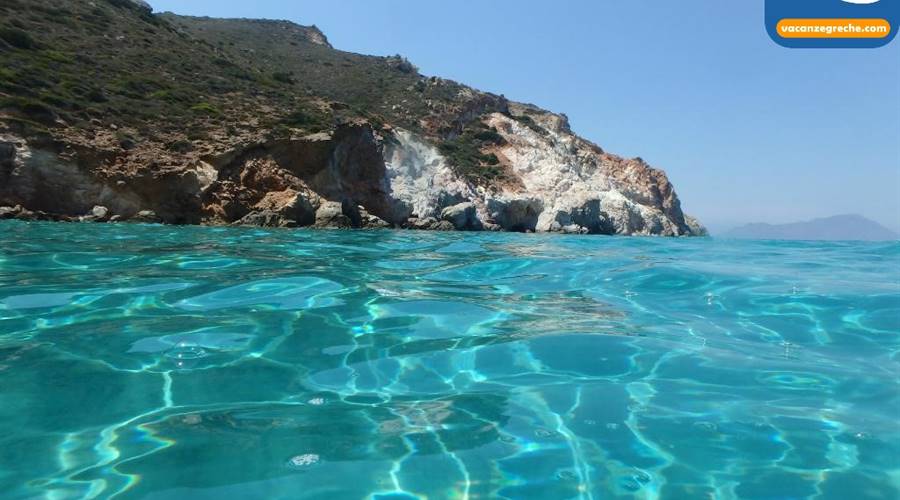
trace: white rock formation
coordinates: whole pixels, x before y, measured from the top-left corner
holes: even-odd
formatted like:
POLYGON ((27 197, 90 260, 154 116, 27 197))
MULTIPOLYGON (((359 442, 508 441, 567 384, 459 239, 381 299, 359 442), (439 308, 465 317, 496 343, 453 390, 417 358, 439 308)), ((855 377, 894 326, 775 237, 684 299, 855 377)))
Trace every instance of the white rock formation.
POLYGON ((489 115, 484 122, 502 136, 505 142, 494 151, 515 182, 488 186, 476 186, 459 177, 438 150, 411 132, 403 130, 396 131, 393 140, 386 141, 384 156, 391 197, 408 208, 409 216, 419 219, 441 218, 443 209, 466 202, 475 204, 479 225, 487 229, 547 232, 664 235, 669 236, 703 234, 704 230, 695 220, 685 217, 671 185, 663 172, 649 167, 640 159, 628 160, 605 153, 597 146, 571 133, 565 117, 523 106, 515 106, 512 116, 496 113, 489 115), (518 118, 526 113, 531 118, 527 124, 518 118))
POLYGON ((394 134, 394 141, 387 141, 384 147, 385 168, 390 191, 389 196, 407 206, 408 216, 419 218, 433 217, 438 219, 442 208, 476 198, 476 194, 470 185, 455 174, 437 149, 412 133, 401 129, 394 134))

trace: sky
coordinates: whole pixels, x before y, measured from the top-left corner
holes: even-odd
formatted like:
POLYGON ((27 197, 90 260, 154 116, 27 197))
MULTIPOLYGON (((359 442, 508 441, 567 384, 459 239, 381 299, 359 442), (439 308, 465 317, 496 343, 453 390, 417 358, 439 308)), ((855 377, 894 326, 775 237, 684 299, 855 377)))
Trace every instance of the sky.
POLYGON ((317 24, 337 49, 373 55, 403 54, 425 74, 439 76, 568 115, 574 131, 611 152, 627 157, 638 156, 669 174, 686 212, 696 216, 714 232, 747 222, 781 223, 846 213, 859 213, 900 232, 900 37, 879 49, 786 49, 769 40, 764 24, 764 0, 670 0, 456 0, 451 2, 435 0, 253 0, 149 0, 155 10, 189 15, 286 19, 305 25, 317 24))

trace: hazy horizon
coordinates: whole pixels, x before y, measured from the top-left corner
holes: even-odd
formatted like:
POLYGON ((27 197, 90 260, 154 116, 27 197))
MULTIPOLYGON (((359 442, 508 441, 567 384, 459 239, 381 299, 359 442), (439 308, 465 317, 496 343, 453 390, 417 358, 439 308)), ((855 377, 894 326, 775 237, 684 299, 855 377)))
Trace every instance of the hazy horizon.
POLYGON ((155 10, 190 15, 287 19, 305 25, 317 24, 337 49, 375 55, 404 54, 426 74, 443 77, 568 115, 575 132, 622 156, 639 156, 668 173, 687 211, 716 231, 752 222, 787 223, 847 213, 860 214, 900 232, 900 51, 900 41, 875 50, 793 50, 779 47, 769 39, 763 24, 763 2, 724 3, 707 0, 674 3, 572 1, 563 7, 535 1, 456 2, 452 4, 404 1, 382 4, 352 0, 336 3, 259 0, 255 2, 150 0, 155 10))

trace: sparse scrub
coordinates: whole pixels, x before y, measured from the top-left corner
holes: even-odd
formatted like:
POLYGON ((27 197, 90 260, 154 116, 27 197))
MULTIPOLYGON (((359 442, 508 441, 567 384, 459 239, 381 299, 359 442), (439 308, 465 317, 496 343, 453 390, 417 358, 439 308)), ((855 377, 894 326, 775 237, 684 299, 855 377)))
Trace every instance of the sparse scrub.
POLYGON ((462 132, 453 139, 445 140, 439 145, 439 149, 457 173, 475 183, 484 183, 506 178, 508 174, 500 164, 499 158, 492 152, 485 153, 484 149, 504 144, 505 140, 493 127, 489 127, 480 121, 473 121, 463 128, 462 132))
POLYGON ((190 109, 195 112, 200 113, 211 115, 218 115, 222 112, 215 106, 207 102, 202 102, 191 106, 190 109))
POLYGON ((315 111, 308 109, 297 109, 280 120, 278 125, 282 127, 282 132, 286 129, 293 129, 291 128, 302 129, 314 133, 330 129, 332 124, 332 120, 330 116, 320 111, 315 111))
POLYGON ((8 44, 19 49, 33 49, 37 47, 37 43, 28 32, 18 28, 2 27, 0 30, 0 38, 8 44))
POLYGON ((8 109, 16 113, 25 118, 41 123, 51 122, 56 118, 56 114, 52 107, 42 101, 35 99, 20 97, 9 97, 5 98, 0 98, 0 109, 8 109))
POLYGON ((287 84, 291 84, 295 83, 293 76, 290 72, 276 72, 272 74, 272 79, 278 82, 287 84))
MULTIPOLYGON (((0 95, 5 113, 19 120, 42 123, 59 132, 63 121, 74 129, 92 121, 132 130, 149 130, 139 136, 149 142, 158 134, 170 134, 161 140, 161 147, 174 152, 187 151, 187 145, 173 143, 172 133, 196 142, 219 136, 225 128, 248 123, 281 136, 332 130, 338 124, 364 118, 376 129, 398 126, 421 134, 439 144, 448 137, 440 132, 460 119, 473 95, 467 88, 448 80, 422 77, 415 66, 403 56, 377 57, 338 51, 325 44, 318 31, 304 38, 301 26, 286 30, 277 22, 178 17, 166 14, 154 15, 130 0, 95 0, 91 2, 5 0, 0 7, 0 95), (344 104, 329 109, 330 101, 344 104)), ((454 166, 477 180, 503 174, 496 159, 486 148, 503 143, 497 133, 474 125, 469 134, 455 138, 451 146, 454 166)), ((484 112, 497 111, 486 105, 484 112)))
POLYGON ((538 125, 530 116, 526 115, 522 115, 518 116, 513 116, 512 118, 536 132, 542 135, 546 135, 546 130, 538 125))

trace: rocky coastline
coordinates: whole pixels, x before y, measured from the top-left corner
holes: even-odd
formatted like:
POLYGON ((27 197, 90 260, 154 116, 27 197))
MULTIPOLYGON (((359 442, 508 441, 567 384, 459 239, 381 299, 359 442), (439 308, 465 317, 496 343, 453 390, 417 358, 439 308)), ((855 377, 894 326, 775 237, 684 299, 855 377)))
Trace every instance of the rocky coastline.
POLYGON ((514 117, 498 113, 486 115, 485 122, 500 138, 492 150, 508 173, 506 180, 493 185, 475 184, 455 174, 447 159, 422 136, 402 129, 375 130, 368 122, 347 123, 330 132, 261 142, 245 141, 234 147, 200 155, 182 155, 177 165, 161 167, 152 155, 166 156, 161 152, 133 150, 118 156, 115 147, 105 150, 95 144, 75 149, 72 143, 36 145, 22 137, 0 134, 0 219, 112 222, 127 221, 189 224, 335 228, 398 228, 428 230, 502 231, 682 236, 703 235, 706 230, 680 210, 680 203, 665 174, 638 160, 621 159, 572 134, 562 116, 546 113, 532 115, 532 128, 522 126, 514 117), (133 161, 135 156, 152 159, 145 163, 133 161))
POLYGON ((581 234, 687 236, 706 234, 701 224, 682 212, 680 201, 666 174, 638 158, 622 158, 574 134, 565 116, 432 76, 423 76, 406 58, 365 56, 335 50, 320 30, 283 21, 199 18, 154 13, 145 3, 117 0, 80 3, 42 0, 12 9, 0 5, 10 24, 0 32, 0 101, 0 218, 43 220, 297 227, 539 232, 581 234))

